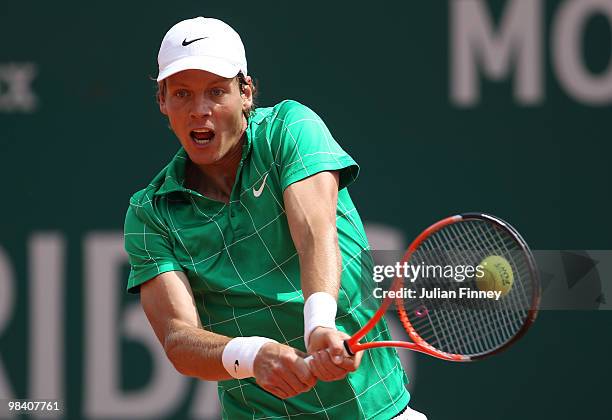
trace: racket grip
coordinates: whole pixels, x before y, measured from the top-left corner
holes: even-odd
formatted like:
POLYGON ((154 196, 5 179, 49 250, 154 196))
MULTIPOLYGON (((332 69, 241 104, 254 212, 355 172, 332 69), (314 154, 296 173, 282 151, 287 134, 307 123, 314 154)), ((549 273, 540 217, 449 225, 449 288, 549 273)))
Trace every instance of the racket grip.
POLYGON ((344 340, 344 342, 343 343, 346 351, 349 355, 350 356, 354 356, 355 354, 351 349, 349 345, 349 340, 344 340))
MULTIPOLYGON (((348 343, 348 339, 343 342, 346 352, 347 352, 349 356, 354 356, 355 354, 353 351, 352 352, 348 343)), ((305 359, 304 357, 304 362, 308 365, 310 365, 310 363, 313 359, 313 357, 312 355, 308 355, 305 359)))

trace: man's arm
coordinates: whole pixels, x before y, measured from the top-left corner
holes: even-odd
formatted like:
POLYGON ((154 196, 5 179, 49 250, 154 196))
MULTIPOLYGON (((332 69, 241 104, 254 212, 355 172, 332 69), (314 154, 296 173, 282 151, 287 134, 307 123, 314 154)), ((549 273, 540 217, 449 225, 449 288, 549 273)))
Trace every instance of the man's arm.
POLYGON ((283 196, 290 230, 293 241, 299 255, 301 274, 301 285, 305 300, 316 292, 325 292, 337 299, 340 283, 340 275, 342 262, 338 243, 336 223, 336 212, 339 181, 339 176, 337 171, 330 172, 324 171, 295 183, 286 188, 283 196))
MULTIPOLYGON (((167 356, 178 372, 205 380, 217 381, 233 379, 222 363, 223 353, 227 345, 232 339, 203 329, 198 315, 192 291, 187 278, 183 272, 171 271, 159 275, 141 286, 141 304, 150 323, 167 356)), ((269 341, 260 348, 254 360, 253 376, 262 388, 281 398, 288 398, 311 389, 317 380, 311 375, 299 351, 288 346, 269 341)))
MULTIPOLYGON (((283 196, 291 235, 299 255, 301 275, 301 285, 305 302, 315 293, 324 292, 333 297, 334 305, 338 295, 342 263, 338 242, 336 220, 336 212, 339 182, 339 175, 337 171, 324 171, 292 184, 286 188, 283 196)), ((311 367, 317 377, 326 381, 341 379, 359 366, 361 354, 354 358, 347 358, 343 345, 343 340, 350 337, 331 328, 317 327, 304 339, 308 344, 308 352, 315 357, 311 367)), ((313 308, 314 312, 323 308, 313 308)))
POLYGON ((177 371, 184 375, 196 377, 201 379, 215 381, 232 379, 221 362, 221 356, 225 345, 229 342, 230 338, 204 330, 201 325, 191 288, 185 274, 177 271, 170 271, 159 275, 154 279, 145 283, 141 287, 141 303, 149 321, 168 358, 172 363, 177 371))

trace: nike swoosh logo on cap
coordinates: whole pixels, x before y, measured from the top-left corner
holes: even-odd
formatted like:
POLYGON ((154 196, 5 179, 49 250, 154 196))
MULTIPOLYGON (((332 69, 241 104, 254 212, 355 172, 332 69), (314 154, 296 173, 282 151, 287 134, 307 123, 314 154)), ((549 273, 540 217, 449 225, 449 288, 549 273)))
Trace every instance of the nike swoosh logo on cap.
POLYGON ((187 42, 186 38, 185 38, 182 43, 183 46, 187 46, 196 41, 201 40, 208 38, 209 37, 201 37, 203 38, 198 38, 188 41, 187 42))
POLYGON ((258 189, 255 189, 255 187, 253 187, 253 193, 256 198, 260 197, 262 193, 267 179, 268 173, 266 173, 262 182, 262 183, 258 189))

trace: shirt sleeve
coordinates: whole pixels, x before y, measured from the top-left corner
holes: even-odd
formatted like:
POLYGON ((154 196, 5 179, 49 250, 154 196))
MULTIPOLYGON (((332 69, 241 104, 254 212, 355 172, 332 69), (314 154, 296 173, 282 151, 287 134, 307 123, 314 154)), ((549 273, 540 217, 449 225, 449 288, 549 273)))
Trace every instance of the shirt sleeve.
POLYGON ((357 163, 344 151, 333 137, 325 124, 317 114, 307 107, 295 101, 285 101, 280 104, 272 123, 272 147, 275 152, 275 161, 280 171, 281 186, 283 191, 291 184, 322 171, 338 170, 340 174, 340 189, 347 187, 357 178, 359 170, 357 163))
POLYGON ((129 257, 129 262, 131 267, 127 287, 128 293, 139 293, 141 285, 159 274, 170 271, 182 271, 183 269, 174 255, 169 235, 167 229, 162 222, 153 212, 151 200, 144 200, 144 206, 139 193, 132 197, 126 216, 124 228, 124 245, 129 257))

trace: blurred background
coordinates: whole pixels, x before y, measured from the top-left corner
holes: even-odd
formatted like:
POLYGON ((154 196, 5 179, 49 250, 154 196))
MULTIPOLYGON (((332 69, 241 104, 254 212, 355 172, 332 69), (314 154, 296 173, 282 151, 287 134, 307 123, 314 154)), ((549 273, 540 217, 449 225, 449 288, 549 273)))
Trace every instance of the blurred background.
MULTIPOLYGON (((360 178, 350 189, 374 248, 400 249, 424 228, 441 217, 464 211, 487 211, 511 222, 535 250, 611 250, 612 157, 612 0, 485 0, 306 2, 183 1, 174 3, 110 1, 100 2, 3 2, 0 18, 0 177, 0 398, 52 398, 64 401, 66 418, 219 418, 215 385, 179 376, 166 360, 135 298, 124 293, 129 265, 123 249, 122 225, 130 194, 144 187, 175 153, 179 145, 155 104, 156 56, 162 37, 176 21, 200 15, 223 19, 240 33, 246 48, 250 72, 258 82, 260 106, 270 106, 289 97, 313 108, 327 124, 335 138, 362 166, 360 178)), ((402 353, 411 382, 412 405, 434 419, 610 419, 612 312, 608 311, 543 311, 532 329, 519 344, 501 355, 473 364, 453 364, 414 354, 402 353)), ((599 279, 607 287, 611 279, 599 279)))

